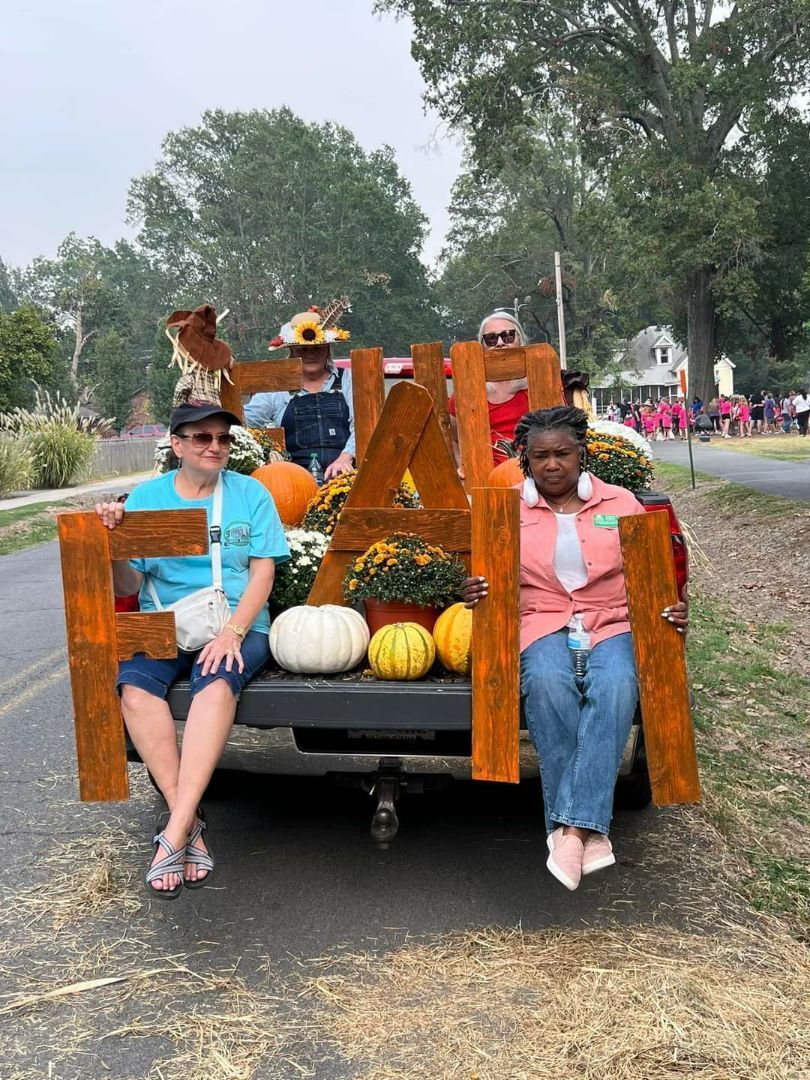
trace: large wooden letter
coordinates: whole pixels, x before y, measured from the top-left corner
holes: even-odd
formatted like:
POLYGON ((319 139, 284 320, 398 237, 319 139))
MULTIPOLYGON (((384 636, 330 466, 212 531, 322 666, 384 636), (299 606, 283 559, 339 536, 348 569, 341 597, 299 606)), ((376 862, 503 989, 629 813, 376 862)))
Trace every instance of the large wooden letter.
POLYGON ((518 491, 511 489, 484 488, 473 491, 472 514, 472 575, 485 577, 489 583, 489 596, 477 605, 473 618, 472 679, 472 774, 474 779, 519 783, 519 715, 520 705, 519 672, 519 521, 518 491))
POLYGON ((619 524, 628 602, 638 678, 645 744, 654 803, 659 806, 698 802, 701 797, 690 704, 683 636, 660 615, 663 609, 679 600, 673 562, 668 515, 664 510, 620 518, 619 524))
POLYGON ((352 391, 354 414, 356 450, 355 456, 358 463, 364 458, 373 432, 378 422, 384 402, 383 352, 381 348, 351 350, 352 391))
POLYGON ((207 531, 205 510, 145 512, 128 514, 119 529, 107 530, 94 512, 65 513, 58 517, 69 665, 70 669, 81 800, 86 801, 126 800, 128 792, 124 730, 116 688, 118 662, 140 650, 156 658, 176 655, 174 619, 172 612, 115 614, 112 581, 112 560, 141 556, 148 557, 206 553, 207 531))

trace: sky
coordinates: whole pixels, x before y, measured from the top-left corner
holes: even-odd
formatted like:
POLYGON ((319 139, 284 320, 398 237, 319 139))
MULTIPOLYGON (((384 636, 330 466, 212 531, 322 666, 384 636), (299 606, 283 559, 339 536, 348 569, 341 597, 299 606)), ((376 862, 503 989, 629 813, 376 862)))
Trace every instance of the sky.
POLYGON ((38 255, 52 256, 68 232, 94 236, 106 244, 133 233, 125 221, 127 189, 131 178, 148 171, 159 157, 161 141, 168 131, 197 123, 204 109, 290 108, 307 121, 333 120, 348 127, 367 151, 385 144, 393 146, 400 169, 432 226, 422 256, 432 263, 443 244, 451 186, 460 168, 461 148, 434 114, 424 112, 422 78, 410 54, 410 25, 372 14, 373 0, 136 0, 4 0, 0 42, 0 256, 8 265, 23 265, 38 255))

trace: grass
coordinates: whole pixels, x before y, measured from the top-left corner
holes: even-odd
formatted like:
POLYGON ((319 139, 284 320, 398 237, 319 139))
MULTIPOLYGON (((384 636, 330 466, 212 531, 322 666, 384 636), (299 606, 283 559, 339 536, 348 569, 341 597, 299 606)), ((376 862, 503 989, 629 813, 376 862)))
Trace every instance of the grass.
POLYGON ((10 554, 55 539, 57 531, 56 519, 54 511, 71 505, 70 500, 54 503, 36 503, 0 512, 0 556, 10 554))
MULTIPOLYGON (((780 496, 772 495, 699 471, 695 471, 696 488, 717 510, 729 513, 762 513, 768 517, 768 522, 763 521, 764 525, 773 524, 774 516, 783 514, 787 508, 794 512, 797 507, 803 508, 807 504, 800 500, 788 500, 780 496)), ((692 491, 690 471, 687 466, 657 461, 654 465, 656 480, 669 495, 677 495, 692 491)))
POLYGON ((792 435, 755 435, 749 440, 743 440, 735 437, 727 440, 713 438, 708 446, 728 450, 747 455, 785 461, 803 461, 810 460, 810 438, 792 435))
POLYGON ((689 665, 696 701, 695 720, 706 806, 732 851, 747 862, 754 873, 742 882, 743 890, 755 909, 786 916, 802 936, 810 936, 810 777, 805 703, 810 699, 810 679, 796 670, 789 678, 774 666, 791 628, 780 624, 742 623, 734 619, 716 598, 699 593, 692 600, 692 631, 689 636, 689 665))

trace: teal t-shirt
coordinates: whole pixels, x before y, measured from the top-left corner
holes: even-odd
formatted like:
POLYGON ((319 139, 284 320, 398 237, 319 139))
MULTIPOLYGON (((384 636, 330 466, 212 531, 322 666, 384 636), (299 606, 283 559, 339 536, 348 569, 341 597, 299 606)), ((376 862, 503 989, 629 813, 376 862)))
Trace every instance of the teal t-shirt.
MULTIPOLYGON (((290 559, 284 530, 271 495, 259 482, 251 477, 226 470, 222 473, 223 497, 221 526, 223 587, 232 611, 236 608, 249 583, 249 559, 254 558, 272 558, 278 563, 290 559)), ((210 553, 202 556, 147 558, 129 560, 135 569, 150 576, 162 606, 168 606, 197 590, 212 585, 212 562, 210 553)), ((175 470, 135 487, 126 503, 126 513, 143 510, 205 509, 210 529, 213 509, 213 496, 198 500, 181 498, 175 489, 175 470)), ((269 611, 266 604, 260 611, 250 629, 268 632, 270 624, 269 611)), ((155 606, 144 583, 139 595, 141 611, 155 611, 155 606)))

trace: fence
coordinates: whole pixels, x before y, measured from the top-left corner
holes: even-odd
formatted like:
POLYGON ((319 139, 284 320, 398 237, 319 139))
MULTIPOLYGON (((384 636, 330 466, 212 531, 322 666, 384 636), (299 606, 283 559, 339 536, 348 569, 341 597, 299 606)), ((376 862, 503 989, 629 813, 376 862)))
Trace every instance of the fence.
POLYGON ((92 480, 115 476, 151 471, 154 466, 154 456, 156 439, 152 437, 121 439, 105 439, 99 440, 93 457, 88 468, 87 480, 92 480))

